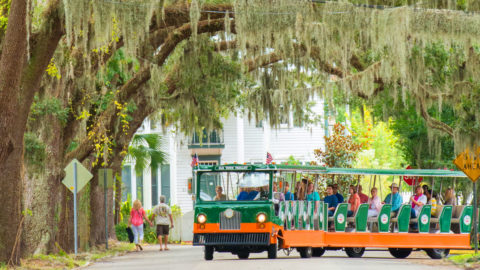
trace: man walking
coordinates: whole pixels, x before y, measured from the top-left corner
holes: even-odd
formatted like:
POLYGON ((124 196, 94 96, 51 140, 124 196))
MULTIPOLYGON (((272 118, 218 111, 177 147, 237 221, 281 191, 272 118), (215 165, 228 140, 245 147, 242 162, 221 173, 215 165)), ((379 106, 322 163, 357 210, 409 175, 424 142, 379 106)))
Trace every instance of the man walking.
POLYGON ((156 229, 157 237, 160 247, 160 251, 165 250, 169 250, 167 246, 168 241, 169 229, 174 227, 173 222, 171 210, 169 206, 165 202, 166 198, 163 194, 160 198, 160 204, 156 206, 153 210, 153 215, 152 219, 155 219, 156 225, 156 229), (164 250, 162 247, 162 238, 164 235, 164 250))

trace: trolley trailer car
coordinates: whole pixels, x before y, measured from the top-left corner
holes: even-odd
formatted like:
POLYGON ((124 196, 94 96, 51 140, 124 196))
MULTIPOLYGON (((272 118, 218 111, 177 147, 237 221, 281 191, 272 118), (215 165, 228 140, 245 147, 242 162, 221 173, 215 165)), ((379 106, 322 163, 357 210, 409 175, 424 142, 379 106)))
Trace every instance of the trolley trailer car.
POLYGON ((328 168, 316 166, 270 165, 249 165, 229 164, 231 165, 197 166, 195 170, 195 193, 194 236, 193 245, 204 245, 204 258, 211 261, 215 252, 230 252, 242 259, 248 258, 250 253, 267 252, 270 259, 275 259, 279 250, 289 252, 296 249, 302 258, 319 257, 327 250, 344 249, 348 257, 361 257, 366 248, 386 248, 395 258, 405 258, 415 249, 424 249, 432 259, 438 259, 448 255, 450 249, 470 249, 470 233, 472 226, 473 207, 469 205, 463 206, 444 205, 438 207, 435 215, 431 215, 431 205, 423 205, 417 218, 410 219, 411 204, 402 204, 396 216, 391 212, 392 204, 384 203, 377 217, 368 217, 368 204, 361 204, 353 217, 347 217, 348 203, 339 203, 332 216, 328 217, 328 205, 322 201, 292 200, 281 200, 273 189, 278 188, 282 192, 289 186, 292 192, 301 175, 306 173, 316 185, 335 175, 381 175, 396 176, 458 178, 467 179, 463 172, 440 170, 397 170, 328 168), (418 229, 412 232, 412 224, 418 224, 418 229))

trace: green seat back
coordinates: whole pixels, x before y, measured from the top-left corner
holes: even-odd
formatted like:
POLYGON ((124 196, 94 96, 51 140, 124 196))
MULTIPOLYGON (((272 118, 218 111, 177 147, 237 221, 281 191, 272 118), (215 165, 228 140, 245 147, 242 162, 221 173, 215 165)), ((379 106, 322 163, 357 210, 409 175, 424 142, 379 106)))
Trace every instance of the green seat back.
POLYGON ((424 205, 421 210, 418 219, 418 225, 419 233, 428 233, 430 228, 431 209, 431 205, 424 205))
POLYGON ((286 225, 285 229, 287 230, 291 230, 292 218, 292 213, 291 209, 292 201, 285 201, 285 215, 286 225))
POLYGON ((323 202, 323 211, 324 215, 323 222, 323 229, 324 231, 328 231, 328 204, 323 202))
POLYGON ((378 231, 381 232, 389 232, 389 228, 391 216, 391 212, 392 206, 391 204, 384 204, 382 207, 378 216, 378 231))
POLYGON ((286 205, 285 201, 280 201, 279 203, 278 216, 280 220, 281 220, 283 224, 285 220, 285 205, 286 205))
POLYGON ((318 226, 319 230, 324 230, 324 224, 326 216, 324 210, 324 205, 323 201, 320 201, 318 205, 317 215, 318 219, 318 226))
POLYGON ((472 217, 473 213, 473 206, 469 205, 467 207, 466 205, 460 217, 460 232, 463 233, 470 233, 472 227, 473 219, 472 217))
POLYGON ((294 201, 294 214, 295 212, 294 218, 295 216, 294 225, 295 229, 299 229, 301 227, 299 226, 300 212, 299 205, 300 201, 294 201))
POLYGON ((303 228, 306 229, 312 229, 311 222, 312 216, 310 215, 312 207, 312 202, 310 201, 304 201, 304 216, 303 221, 304 219, 304 224, 303 228))
POLYGON ((404 233, 408 233, 409 227, 410 218, 411 214, 411 205, 409 204, 403 204, 399 210, 397 222, 398 226, 398 231, 404 233))
POLYGON ((355 222, 356 232, 366 232, 367 226, 367 220, 369 204, 360 204, 355 216, 355 222))
POLYGON ((334 215, 335 229, 335 231, 339 232, 343 232, 345 231, 348 208, 348 203, 340 203, 342 204, 338 204, 334 215))
POLYGON ((440 232, 443 233, 449 233, 450 231, 451 221, 453 209, 453 206, 451 205, 444 205, 440 217, 439 221, 440 227, 440 232))

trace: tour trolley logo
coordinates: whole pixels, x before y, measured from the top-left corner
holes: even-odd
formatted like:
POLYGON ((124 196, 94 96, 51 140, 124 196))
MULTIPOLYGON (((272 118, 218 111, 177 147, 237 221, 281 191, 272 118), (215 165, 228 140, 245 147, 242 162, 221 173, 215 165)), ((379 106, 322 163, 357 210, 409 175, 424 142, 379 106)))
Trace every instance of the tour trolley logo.
POLYGON ((382 224, 387 224, 388 220, 388 218, 387 214, 383 214, 382 213, 381 218, 380 220, 382 224))
POLYGON ((234 211, 233 210, 229 208, 230 209, 226 209, 224 213, 225 217, 228 218, 232 218, 234 214, 234 211))
POLYGON ((466 215, 463 219, 464 224, 468 226, 469 226, 471 222, 471 218, 470 215, 466 215))
POLYGON ((420 220, 422 224, 426 225, 428 222, 428 216, 425 214, 421 216, 421 220, 420 220))
POLYGON ((345 220, 345 218, 343 214, 339 214, 337 217, 337 221, 338 223, 343 224, 345 220))

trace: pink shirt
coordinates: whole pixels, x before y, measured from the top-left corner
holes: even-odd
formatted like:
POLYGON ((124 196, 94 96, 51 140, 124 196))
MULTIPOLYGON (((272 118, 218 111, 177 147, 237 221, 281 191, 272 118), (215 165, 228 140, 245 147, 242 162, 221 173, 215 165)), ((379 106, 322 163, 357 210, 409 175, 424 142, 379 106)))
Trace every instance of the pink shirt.
POLYGON ((143 224, 143 218, 145 214, 145 212, 143 208, 142 208, 139 210, 135 210, 132 208, 130 215, 130 220, 131 224, 135 226, 139 226, 143 224))

